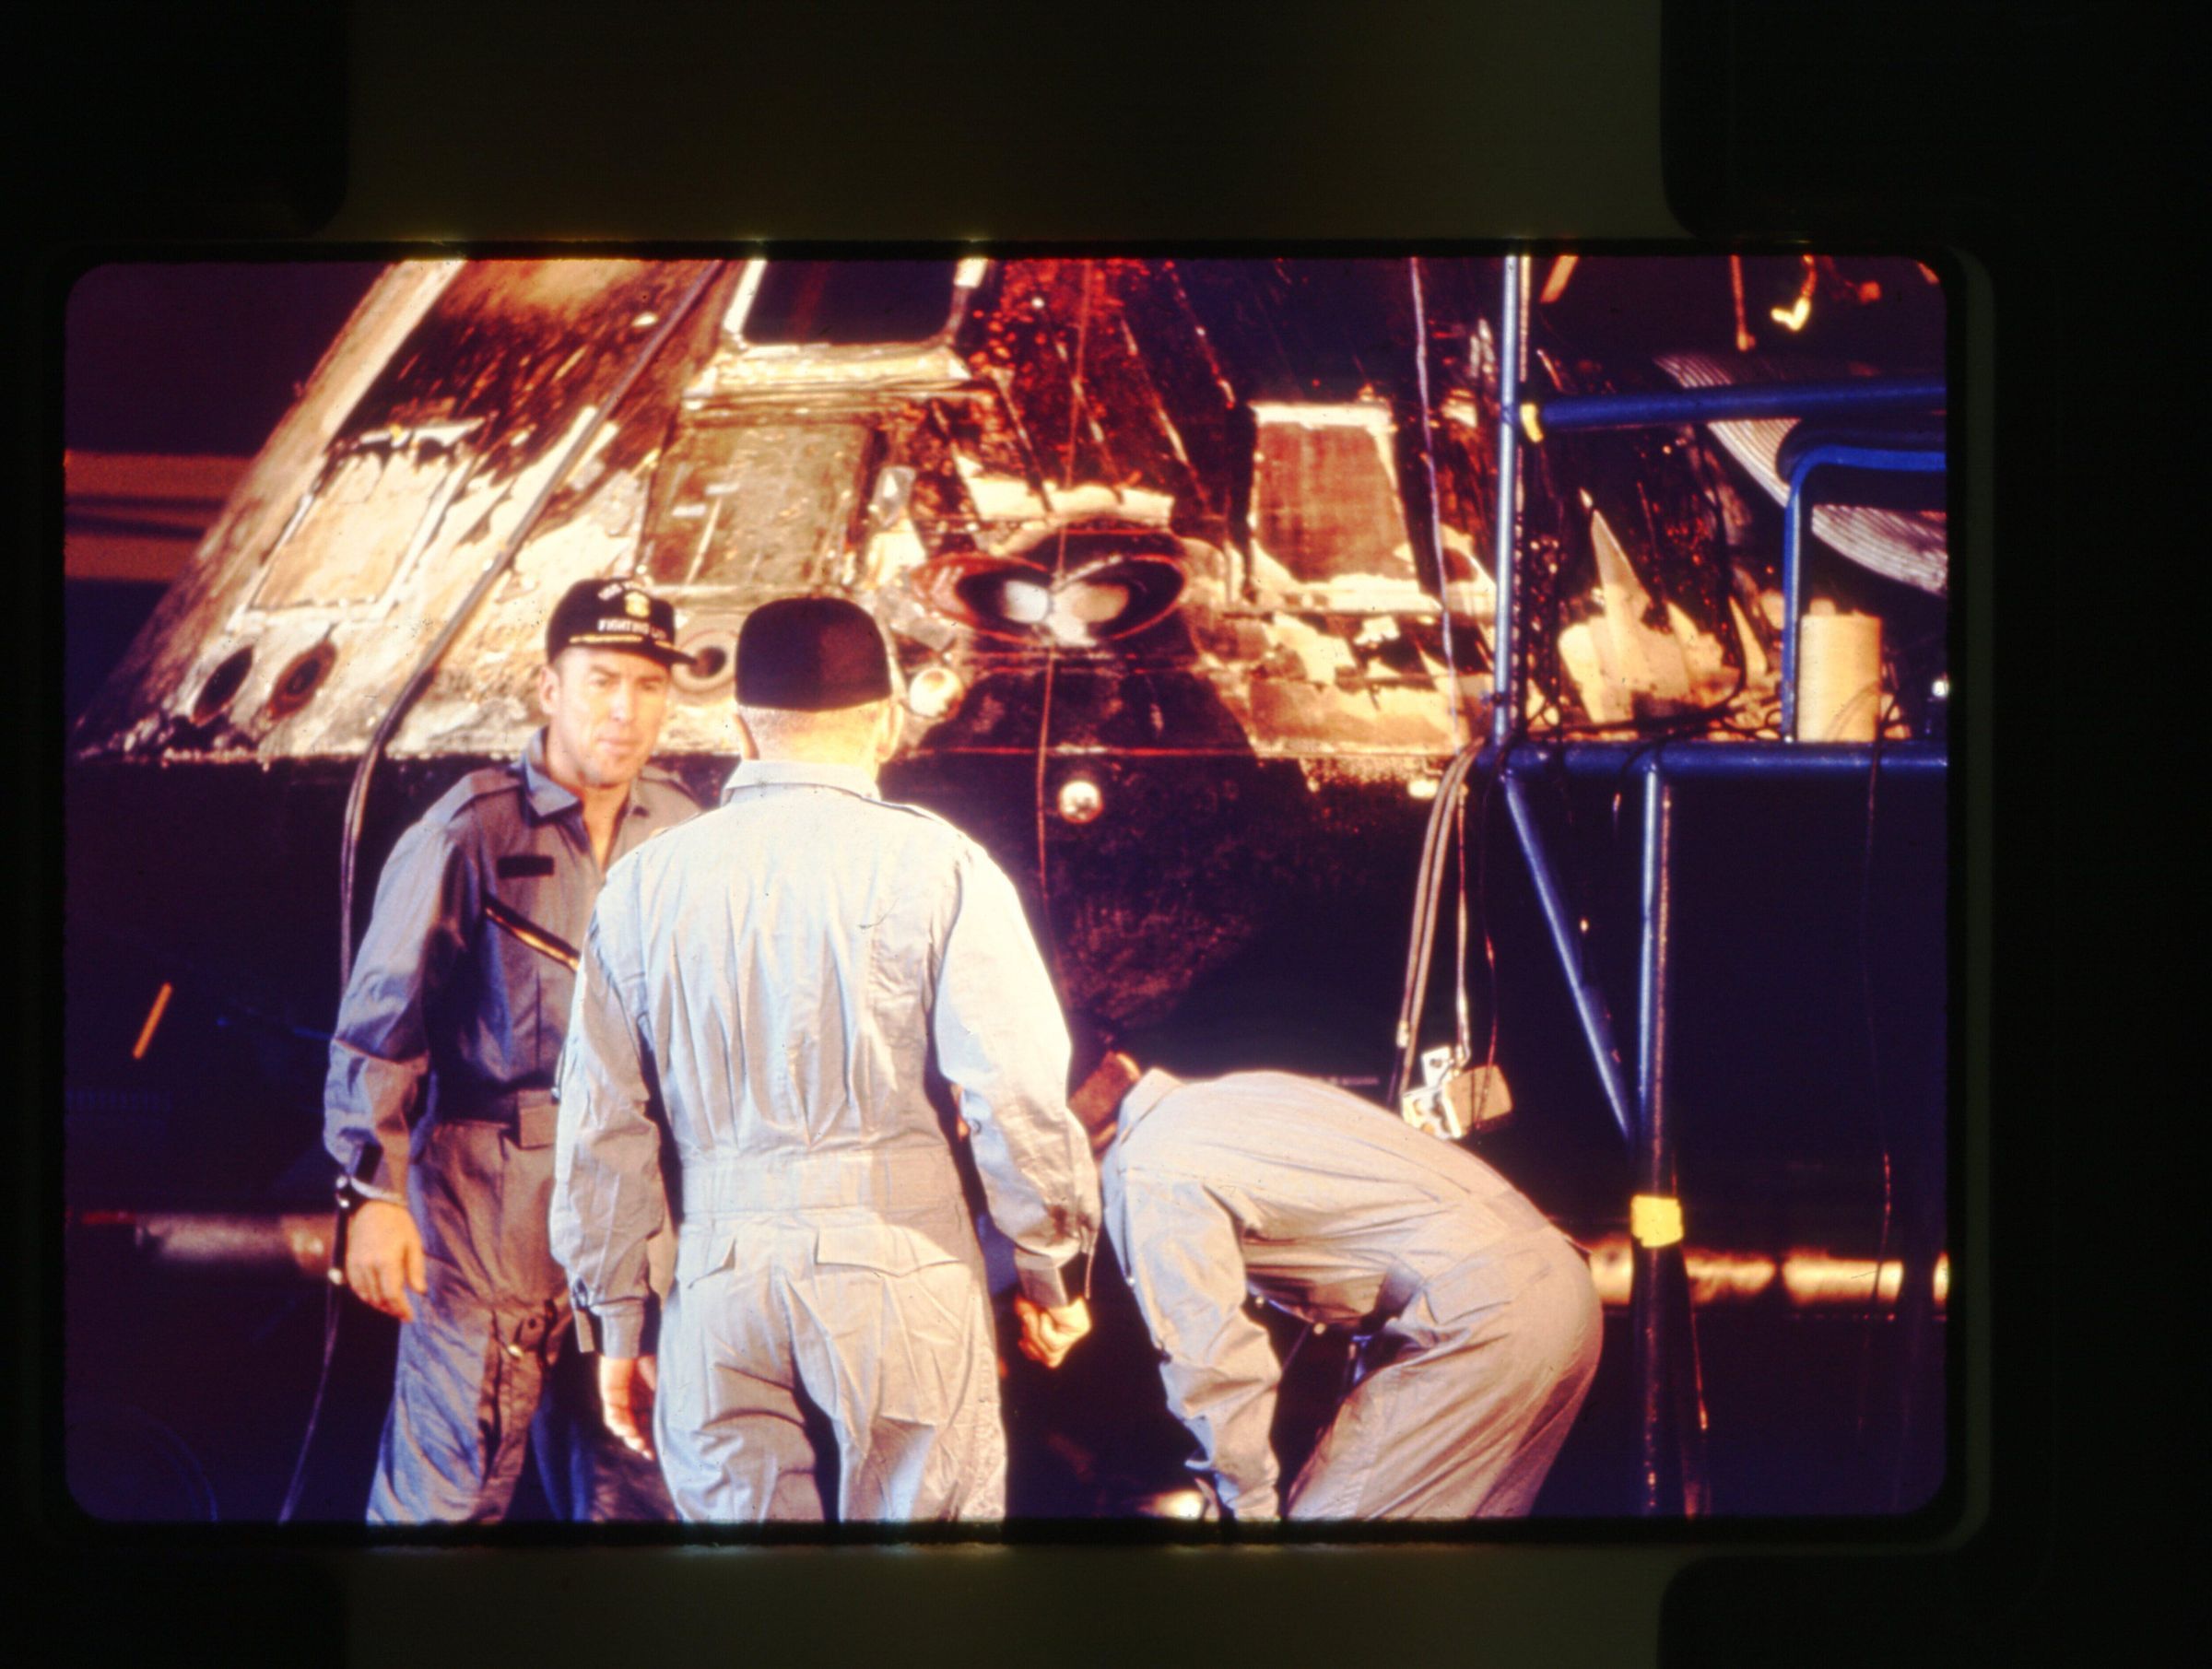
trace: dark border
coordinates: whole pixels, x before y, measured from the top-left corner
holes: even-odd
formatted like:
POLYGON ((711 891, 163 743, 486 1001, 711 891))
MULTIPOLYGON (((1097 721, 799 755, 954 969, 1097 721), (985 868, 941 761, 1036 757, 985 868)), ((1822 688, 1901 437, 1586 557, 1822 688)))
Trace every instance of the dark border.
MULTIPOLYGON (((1947 1652, 2011 1649, 2041 1639, 2058 1617, 2088 1609, 2091 1594, 2100 1613, 2124 1609, 2116 1591, 2071 1564, 2062 1581, 2053 1564, 2062 1542, 2069 1559, 2093 1541, 2143 1546, 2143 1533, 2129 1531, 2125 1509, 2088 1515, 2082 1446, 2093 1431, 2108 1452, 2088 1476, 2139 1475, 2159 1452, 2145 1429, 2156 1405, 2115 1422, 2096 1407, 2128 1384, 2158 1379, 2141 1353, 2165 1345, 2165 1334, 2106 1319, 2087 1275, 2069 1275, 2062 1292, 2053 1240, 2078 1256, 2095 1240, 2079 1229, 2124 1232, 2137 1219, 2101 1187, 2093 1130, 2082 1152, 2090 1164, 2063 1219, 2055 1206, 2056 1108, 2109 1106, 2081 1039, 2128 1013, 2096 997, 2069 1005, 2068 1037, 2047 1056, 2034 1022, 2059 1014, 2053 976, 2046 970, 2059 950, 2084 945, 2079 894, 2053 886, 2061 843, 2074 836, 2042 798, 2062 792, 2054 764, 2080 754, 2090 737, 2079 711, 2063 735, 2057 682, 2040 669, 2058 663, 2057 602, 2031 599, 2058 578, 2057 535, 2045 522, 2067 507, 2086 511, 2088 485, 2057 478, 2074 447, 2088 453, 2089 467, 2124 463, 2123 438, 2061 425, 2060 395, 2035 382, 2048 373, 2078 411, 2131 374, 2107 353, 2124 327, 2096 316, 2098 294, 2059 271, 2068 237, 2116 241, 2132 252, 2149 242, 2147 293, 2125 302, 2136 311, 2156 308, 2160 264, 2154 246, 2171 214, 2146 178, 2134 148, 2146 143, 2144 120, 2100 130, 2107 112, 2078 88, 2118 68, 2127 33, 2082 8, 2048 3, 1980 18, 1992 58, 2025 59, 2039 79, 1993 122, 2002 166, 1992 170, 1968 159, 1955 126, 1933 141, 1937 161, 1951 165, 1946 191, 1903 182, 1884 211, 1877 185, 1862 185, 1858 200, 1801 190, 1747 194, 1730 188, 1731 167, 1712 165, 1774 136, 1737 131, 1725 117, 1729 81, 1759 73, 1729 35, 1729 6, 1671 3, 1665 8, 1669 191, 1677 217, 1709 236, 1809 233, 1825 247, 1866 228, 1936 239, 1959 249, 1985 273, 2001 311, 1987 323, 1994 341, 2004 448, 1990 498, 1999 512, 2007 578, 1979 612, 1984 660, 2005 678, 2006 724, 1962 688, 1955 705, 1955 746, 1971 724, 2006 782, 2030 785, 2007 805, 2002 844, 2007 889, 2023 885, 2037 902, 1990 921, 1992 950, 1983 966, 2001 1000, 1994 1034, 1970 1037, 2007 1101, 2002 1142, 1992 1147, 1987 1204, 1993 1253, 2002 1252, 2002 1275, 1990 1297, 1995 1345, 1975 1365, 1988 1381, 2002 1373, 2004 1395, 1992 1395, 1992 1500, 1965 1544, 1938 1557, 1837 1561, 1775 1552, 1701 1597, 1741 1626, 1763 1617, 1799 1662, 1859 1662, 1837 1641, 1859 1640, 1840 1620, 1885 1609, 1895 1625, 1877 1640, 1891 1659, 1938 1661, 1924 1638, 1947 1652), (1811 1574, 1844 1576, 1854 1606, 1841 1612, 1811 1574), (2069 1357, 2063 1382, 2054 1341, 2069 1329, 2069 1357), (1683 127, 1683 111, 1703 111, 1710 120, 1683 127), (1681 183, 1689 174, 1706 185, 1702 195, 1681 183)), ((1607 1606, 1652 1616, 1654 1593, 1687 1566, 1696 1566, 1668 1596, 1668 1636, 1627 1630, 1669 1661, 1765 1662, 1746 1643, 1724 1651, 1720 1637, 1674 1626, 1701 1607, 1677 1604, 1738 1560, 1689 1560, 1678 1550, 1629 1549, 1605 1573, 1550 1557, 1533 1567, 1534 1585, 1547 1593, 1546 1628, 1533 1629, 1525 1609, 1507 1616, 1482 1602, 1533 1573, 1513 1547, 1457 1563, 1449 1606, 1432 1602, 1441 1566, 1414 1551, 1369 1549, 1347 1561, 1296 1558, 1297 1579, 1265 1589, 1253 1574, 1255 1553, 1197 1557, 1206 1574, 1194 1585, 1191 1564, 1177 1549, 1126 1566, 1119 1553, 1100 1550, 1077 1569, 1056 1549, 1014 1559, 932 1561, 932 1591, 907 1581, 890 1564, 835 1569, 841 1554, 792 1563, 713 1557, 715 1593, 704 1593, 669 1557, 520 1556, 520 1581, 474 1561, 399 1561, 379 1556, 106 1557, 88 1569, 50 1544, 29 1570, 52 1617, 71 1623, 88 1645, 119 1633, 151 1642, 178 1642, 256 1608, 281 1639, 298 1631, 324 1656, 345 1604, 357 1620, 345 1637, 364 1662, 387 1652, 397 1636, 363 1609, 389 1604, 395 1592, 418 1612, 416 1663, 461 1660, 473 1641, 560 1659, 618 1644, 647 1651, 716 1644, 806 1649, 794 1619, 819 1608, 830 1622, 811 1637, 821 1651, 838 1616, 870 1600, 915 1609, 883 1618, 874 1639, 908 1658, 991 1653, 985 1607, 1005 1604, 1009 1625, 1036 1624, 1035 1640, 1103 1656, 1126 1644, 1148 1642, 1164 1656, 1234 1640, 1252 1650, 1302 1656, 1352 1649, 1377 1637, 1408 1651, 1606 1656, 1624 1636, 1594 1614, 1607 1606), (1357 1606, 1357 1629, 1337 1625, 1336 1604, 1357 1606), (465 1569, 480 1602, 456 1590, 455 1571, 465 1569), (567 1575, 582 1569, 581 1591, 569 1589, 567 1575)), ((119 227, 192 239, 195 253, 244 259, 258 241, 325 226, 348 169, 341 133, 334 163, 319 156, 324 187, 309 189, 258 211, 164 201, 119 222, 113 193, 72 214, 41 213, 18 227, 34 285, 119 227)), ((1557 88, 1543 74, 1556 58, 1470 59, 1459 49, 1453 74, 1461 95, 1502 100, 1531 125, 1561 124, 1557 88)), ((1385 137, 1302 205, 1316 219, 1359 222, 1371 213, 1394 148, 1385 137)), ((1248 124, 1261 94, 1223 95, 1223 65, 1210 60, 1163 79, 1163 97, 1248 124)), ((406 122, 404 87, 347 88, 342 45, 316 85, 341 116, 365 98, 381 110, 386 134, 406 122)), ((1457 37, 1432 50, 1418 26, 1435 20, 1391 14, 1369 28, 1404 28, 1409 39, 1408 76, 1430 98, 1463 41, 1457 37)), ((830 51, 811 67, 780 63, 774 66, 835 109, 851 104, 851 55, 830 51)), ((1818 120, 1824 107, 1810 100, 1804 127, 1781 137, 1784 157, 1834 158, 1852 136, 1818 120)), ((173 65, 168 102, 154 101, 153 118, 182 119, 209 90, 205 63, 173 65)), ((35 1165, 19 1171, 19 1265, 29 1275, 40 1266, 35 1165)), ((34 493, 21 499, 25 550, 53 549, 59 515, 34 493)), ((49 999, 31 992, 20 1006, 29 1044, 22 1058, 52 1060, 51 1013, 38 1005, 49 999)), ((61 724, 52 695, 25 703, 27 749, 46 747, 61 724)), ((40 885, 58 852, 58 811, 32 831, 53 833, 54 844, 32 854, 22 894, 28 901, 57 890, 40 885)), ((1097 198, 1094 221, 1103 237, 1142 217, 1126 194, 1097 198)), ((28 1280, 18 1301, 18 1361, 36 1358, 38 1306, 28 1280)), ((1909 53, 1916 29, 1896 7, 1853 8, 1877 12, 1892 47, 1909 53)), ((2145 533, 2124 498, 2100 542, 2125 547, 2145 533)), ((14 1452, 21 1481, 31 1477, 38 1446, 33 1423, 19 1418, 14 1452)), ((1974 873, 1986 876, 1991 847, 1960 820, 1953 826, 1974 873)), ((493 104, 526 112, 543 86, 488 86, 493 104)), ((30 942, 58 955, 60 923, 32 904, 30 942)), ((1112 146, 1098 101, 1070 100, 1066 119, 1079 126, 1093 114, 1096 141, 1112 146)), ((681 120, 633 85, 625 99, 641 119, 681 120)), ((1250 183, 1266 154, 1247 148, 1219 165, 1250 183)), ((1307 29, 1314 61, 1329 52, 1312 18, 1295 13, 1279 29, 1307 29)), ((25 370, 50 364, 22 311, 25 370)), ((1575 229, 1603 232, 1607 210, 1584 200, 1575 229)), ((1046 35, 1027 64, 1048 67, 1062 42, 1046 35)), ((990 119, 988 74, 963 88, 990 119)), ((1607 165, 1631 184, 1642 159, 1623 155, 1607 165)), ((1969 816, 1998 821, 1983 782, 1969 816)), ((1606 92, 1600 39, 1591 40, 1598 97, 1606 92)), ((36 388, 17 406, 39 434, 36 388)), ((1994 99, 1984 79, 1968 89, 1984 115, 1994 99)), ((1452 211, 1466 223, 1487 213, 1478 201, 1452 211)), ((37 1105, 40 1085, 59 1075, 33 1074, 26 1105, 37 1105)), ((35 675, 51 643, 27 645, 35 675)), ((1971 8, 1913 8, 1938 20, 1971 8)), ((1263 239, 1273 201, 1253 210, 1263 239)), ((1019 197, 994 230, 1019 224, 1019 197)), ((539 185, 537 202, 557 203, 559 194, 539 185)))

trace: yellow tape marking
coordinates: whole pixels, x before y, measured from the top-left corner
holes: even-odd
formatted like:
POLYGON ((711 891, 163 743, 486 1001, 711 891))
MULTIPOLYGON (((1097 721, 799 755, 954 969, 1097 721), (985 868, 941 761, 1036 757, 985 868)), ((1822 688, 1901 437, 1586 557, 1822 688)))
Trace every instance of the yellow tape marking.
POLYGON ((1671 1196, 1632 1195, 1630 1225, 1632 1236, 1639 1244, 1654 1249, 1680 1243, 1684 1237, 1683 1213, 1679 1200, 1671 1196))

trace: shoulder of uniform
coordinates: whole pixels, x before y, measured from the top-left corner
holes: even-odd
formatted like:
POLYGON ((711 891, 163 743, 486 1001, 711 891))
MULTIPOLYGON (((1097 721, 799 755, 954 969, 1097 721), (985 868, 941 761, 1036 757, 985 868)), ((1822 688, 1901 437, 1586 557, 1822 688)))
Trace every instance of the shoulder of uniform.
POLYGON ((969 832, 941 815, 924 807, 899 801, 882 800, 876 803, 888 811, 894 812, 925 826, 929 833, 923 836, 925 840, 934 837, 947 861, 958 864, 984 865, 1003 875, 1004 871, 988 850, 969 832))
POLYGON ((493 766, 472 770, 453 784, 424 816, 424 823, 452 826, 482 803, 503 794, 520 797, 526 790, 521 773, 512 767, 493 766))
POLYGON ((882 799, 875 802, 885 809, 920 819, 949 833, 964 843, 971 845, 975 844, 965 831, 938 814, 922 806, 902 801, 882 799))

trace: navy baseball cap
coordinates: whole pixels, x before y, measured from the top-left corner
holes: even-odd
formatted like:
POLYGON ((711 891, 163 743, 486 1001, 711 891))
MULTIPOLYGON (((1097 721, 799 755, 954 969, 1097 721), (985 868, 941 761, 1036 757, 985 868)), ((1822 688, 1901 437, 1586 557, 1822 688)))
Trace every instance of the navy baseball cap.
POLYGON ((577 582, 565 593, 547 621, 547 653, 548 663, 568 647, 614 649, 644 655, 668 665, 691 665, 691 657, 675 647, 675 612, 672 605, 649 594, 641 587, 623 580, 587 580, 577 582))
POLYGON ((885 699, 894 693, 886 641, 871 616, 854 604, 836 596, 801 596, 771 600, 750 612, 738 633, 735 655, 735 699, 745 706, 806 711, 845 709, 885 699))

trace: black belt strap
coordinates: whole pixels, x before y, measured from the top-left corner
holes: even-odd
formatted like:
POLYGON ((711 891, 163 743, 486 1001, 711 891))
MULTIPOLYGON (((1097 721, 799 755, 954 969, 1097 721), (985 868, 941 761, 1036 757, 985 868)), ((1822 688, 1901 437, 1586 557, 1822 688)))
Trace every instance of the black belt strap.
POLYGON ((508 1130, 519 1146, 530 1148, 552 1146, 558 1121, 558 1104, 548 1089, 536 1088, 485 1095, 477 1094, 441 1098, 435 1104, 435 1117, 443 1123, 488 1123, 508 1130))

